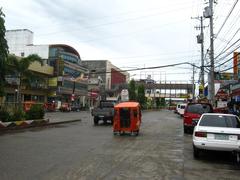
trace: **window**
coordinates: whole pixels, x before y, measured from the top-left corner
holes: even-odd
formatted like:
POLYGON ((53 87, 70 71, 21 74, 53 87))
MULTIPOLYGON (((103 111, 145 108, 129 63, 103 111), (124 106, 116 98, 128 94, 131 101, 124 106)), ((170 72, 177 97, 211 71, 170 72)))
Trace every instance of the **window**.
POLYGON ((14 102, 14 97, 15 99, 14 94, 11 94, 7 93, 6 98, 6 102, 14 102))
POLYGON ((130 119, 130 109, 128 108, 121 108, 120 111, 120 125, 122 128, 126 128, 130 127, 130 122, 131 124, 130 119))
POLYGON ((185 105, 181 105, 180 108, 181 109, 185 109, 185 105))
POLYGON ((187 108, 187 112, 192 113, 199 114, 208 113, 212 112, 212 107, 208 104, 189 104, 187 108))
POLYGON ((236 128, 240 128, 240 123, 238 118, 234 116, 230 116, 214 115, 204 115, 201 120, 199 126, 203 126, 218 127, 225 127, 236 128))

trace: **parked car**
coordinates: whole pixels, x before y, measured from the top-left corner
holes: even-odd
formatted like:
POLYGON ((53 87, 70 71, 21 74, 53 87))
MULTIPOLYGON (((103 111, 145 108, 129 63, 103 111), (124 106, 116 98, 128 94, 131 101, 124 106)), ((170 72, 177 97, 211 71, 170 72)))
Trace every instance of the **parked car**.
POLYGON ((238 162, 239 162, 240 142, 240 122, 239 118, 235 115, 228 114, 212 113, 205 113, 207 114, 203 114, 194 129, 193 136, 193 154, 195 158, 198 158, 201 151, 204 150, 227 151, 230 151, 236 153, 238 162))
POLYGON ((74 111, 79 112, 81 110, 81 106, 78 104, 72 104, 71 107, 71 111, 74 111))
POLYGON ((188 103, 186 107, 184 112, 183 119, 184 133, 192 132, 199 119, 203 113, 213 113, 213 108, 211 104, 209 103, 188 103))
POLYGON ((57 106, 55 102, 48 102, 44 104, 44 110, 50 112, 55 112, 57 108, 57 106))
POLYGON ((71 107, 69 103, 62 103, 61 108, 60 106, 60 111, 65 112, 70 112, 71 111, 71 107))
POLYGON ((180 104, 177 104, 176 109, 175 108, 174 113, 177 113, 178 115, 178 111, 180 107, 180 104))
POLYGON ((185 107, 186 109, 186 104, 180 104, 178 109, 178 113, 181 117, 182 116, 184 115, 185 107))
POLYGON ((94 108, 91 113, 94 118, 94 125, 97 125, 100 120, 103 120, 105 124, 107 121, 111 121, 109 122, 113 123, 114 110, 114 106, 116 103, 116 101, 108 100, 101 100, 99 106, 94 108))

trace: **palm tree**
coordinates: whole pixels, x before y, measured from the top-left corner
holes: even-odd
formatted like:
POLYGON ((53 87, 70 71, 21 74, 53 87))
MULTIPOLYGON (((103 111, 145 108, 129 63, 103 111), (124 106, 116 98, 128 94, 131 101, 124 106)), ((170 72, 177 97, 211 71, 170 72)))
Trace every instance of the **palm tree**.
POLYGON ((33 73, 32 72, 28 70, 29 66, 34 62, 38 62, 42 65, 43 61, 38 55, 34 54, 28 56, 23 58, 19 58, 13 55, 9 55, 7 60, 7 64, 9 65, 8 71, 15 76, 19 80, 18 85, 17 103, 20 105, 21 105, 21 94, 22 84, 23 80, 28 80, 34 77, 33 73))
POLYGON ((1 97, 3 97, 4 93, 5 78, 6 68, 6 62, 8 54, 8 47, 7 42, 5 38, 5 33, 6 31, 4 23, 5 24, 4 16, 5 17, 4 13, 2 12, 2 8, 0 8, 0 104, 1 102, 1 97))

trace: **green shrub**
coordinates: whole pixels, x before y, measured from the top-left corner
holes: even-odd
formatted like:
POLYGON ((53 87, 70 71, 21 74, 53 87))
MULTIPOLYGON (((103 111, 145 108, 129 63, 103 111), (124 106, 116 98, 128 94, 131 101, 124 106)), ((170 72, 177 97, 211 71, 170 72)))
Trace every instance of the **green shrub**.
POLYGON ((26 118, 27 120, 42 119, 44 118, 44 110, 43 106, 38 104, 34 104, 34 106, 33 104, 28 112, 26 112, 26 118))
POLYGON ((10 121, 16 121, 25 120, 25 113, 22 108, 15 108, 17 109, 13 110, 13 112, 10 118, 10 121))
POLYGON ((10 114, 6 109, 2 108, 0 110, 0 121, 5 122, 11 121, 10 120, 10 114))

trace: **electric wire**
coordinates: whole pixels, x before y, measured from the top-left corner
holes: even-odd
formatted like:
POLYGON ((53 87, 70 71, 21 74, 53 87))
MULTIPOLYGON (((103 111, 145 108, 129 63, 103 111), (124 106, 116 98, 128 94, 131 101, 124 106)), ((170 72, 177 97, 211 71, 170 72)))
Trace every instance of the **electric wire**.
POLYGON ((215 39, 216 39, 220 33, 226 23, 228 19, 232 13, 234 9, 235 8, 237 3, 238 3, 238 0, 236 0, 229 12, 222 25, 217 33, 216 32, 215 39))

